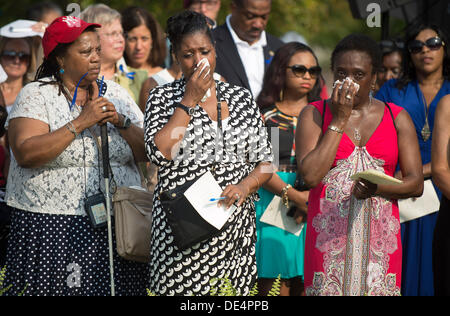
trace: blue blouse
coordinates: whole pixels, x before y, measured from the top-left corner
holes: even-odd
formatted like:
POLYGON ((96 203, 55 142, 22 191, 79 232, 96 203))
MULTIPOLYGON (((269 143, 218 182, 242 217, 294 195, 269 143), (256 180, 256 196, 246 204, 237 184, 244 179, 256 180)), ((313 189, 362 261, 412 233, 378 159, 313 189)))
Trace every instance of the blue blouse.
MULTIPOLYGON (((431 162, 431 152, 432 136, 425 142, 422 137, 421 132, 425 124, 425 120, 426 110, 424 102, 424 98, 417 81, 415 80, 411 82, 402 90, 396 88, 397 79, 392 79, 384 84, 378 92, 375 97, 384 102, 391 102, 404 108, 409 114, 414 124, 416 131, 419 143, 423 165, 431 162)), ((440 99, 447 94, 450 94, 450 81, 445 80, 441 88, 429 106, 428 119, 430 130, 433 131, 435 110, 440 99)))

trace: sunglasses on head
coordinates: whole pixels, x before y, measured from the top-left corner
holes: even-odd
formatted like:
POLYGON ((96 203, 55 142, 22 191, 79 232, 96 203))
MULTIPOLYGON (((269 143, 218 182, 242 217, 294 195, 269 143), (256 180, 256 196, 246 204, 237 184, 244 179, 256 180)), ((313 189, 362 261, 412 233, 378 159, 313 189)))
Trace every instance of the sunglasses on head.
POLYGON ((307 68, 303 65, 291 65, 293 66, 289 66, 286 68, 290 68, 296 77, 300 77, 301 78, 308 72, 313 79, 316 79, 321 73, 321 67, 317 66, 314 66, 310 68, 307 68))
POLYGON ((439 50, 442 46, 446 45, 445 44, 440 37, 434 37, 428 39, 424 42, 418 40, 414 40, 409 43, 408 48, 409 52, 413 54, 416 54, 421 52, 424 46, 426 46, 431 50, 439 50))
POLYGON ((1 55, 5 60, 10 61, 14 61, 16 57, 19 58, 20 62, 24 62, 29 61, 30 55, 26 53, 22 52, 8 51, 3 51, 2 55, 1 55))
POLYGON ((383 40, 379 42, 379 45, 382 50, 389 49, 403 49, 404 47, 404 43, 400 41, 392 40, 383 40))

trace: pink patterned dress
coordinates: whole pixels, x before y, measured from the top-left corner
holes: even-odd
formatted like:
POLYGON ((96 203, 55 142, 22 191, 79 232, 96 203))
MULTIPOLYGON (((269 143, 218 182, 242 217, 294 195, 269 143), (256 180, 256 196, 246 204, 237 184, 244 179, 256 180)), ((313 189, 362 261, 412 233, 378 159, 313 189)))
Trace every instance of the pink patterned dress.
MULTIPOLYGON (((352 194, 353 182, 350 178, 354 173, 369 169, 375 169, 393 176, 398 160, 397 135, 393 120, 403 109, 390 103, 385 109, 383 118, 365 146, 359 147, 355 146, 350 138, 344 133, 338 148, 332 168, 319 185, 310 191, 305 254, 305 287, 307 295, 360 296, 367 295, 400 295, 402 250, 401 246, 399 212, 396 200, 388 200, 378 196, 363 200, 357 200, 352 194)), ((331 109, 326 107, 323 128, 324 134, 332 119, 331 109)), ((312 104, 322 113, 324 108, 322 100, 312 104)))

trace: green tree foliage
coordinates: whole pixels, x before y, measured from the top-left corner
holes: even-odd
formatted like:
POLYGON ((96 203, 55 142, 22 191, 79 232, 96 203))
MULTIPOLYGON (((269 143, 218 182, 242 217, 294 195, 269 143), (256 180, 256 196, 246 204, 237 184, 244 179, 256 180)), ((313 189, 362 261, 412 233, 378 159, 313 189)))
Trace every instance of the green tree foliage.
MULTIPOLYGON (((273 0, 271 17, 267 28, 269 32, 277 36, 281 36, 288 31, 294 31, 305 37, 309 44, 330 49, 342 38, 348 34, 354 32, 364 33, 370 35, 375 39, 379 39, 381 32, 381 28, 369 28, 364 20, 357 20, 352 17, 349 5, 347 0, 273 0)), ((119 11, 130 5, 137 5, 147 8, 158 20, 164 29, 168 17, 183 10, 183 0, 110 0, 105 3, 119 11)), ((6 24, 17 19, 25 18, 26 9, 37 2, 35 0, 3 0, 0 5, 0 25, 6 24)), ((66 8, 69 3, 79 3, 82 10, 89 5, 101 1, 87 0, 72 1, 68 0, 54 0, 67 13, 66 8)), ((230 0, 222 0, 222 4, 218 19, 219 24, 223 23, 230 10, 230 0)))

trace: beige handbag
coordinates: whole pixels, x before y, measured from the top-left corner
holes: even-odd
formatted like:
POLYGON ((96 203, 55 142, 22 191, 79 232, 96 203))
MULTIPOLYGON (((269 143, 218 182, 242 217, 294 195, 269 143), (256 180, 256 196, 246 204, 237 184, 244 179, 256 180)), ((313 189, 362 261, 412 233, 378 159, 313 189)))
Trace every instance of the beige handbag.
MULTIPOLYGON (((145 263, 150 261, 150 251, 153 199, 153 193, 143 189, 136 189, 129 187, 117 187, 116 191, 113 195, 112 199, 114 212, 115 222, 116 247, 119 255, 125 259, 145 263)), ((89 130, 93 137, 99 149, 102 149, 95 131, 89 128, 89 130)), ((141 184, 145 187, 145 179, 139 166, 136 166, 141 176, 141 184)), ((110 166, 110 172, 113 177, 112 170, 110 166)))
POLYGON ((116 245, 118 254, 125 259, 140 262, 150 262, 150 246, 152 218, 152 209, 153 193, 147 191, 125 187, 118 187, 113 196, 113 203, 115 222, 116 245))

